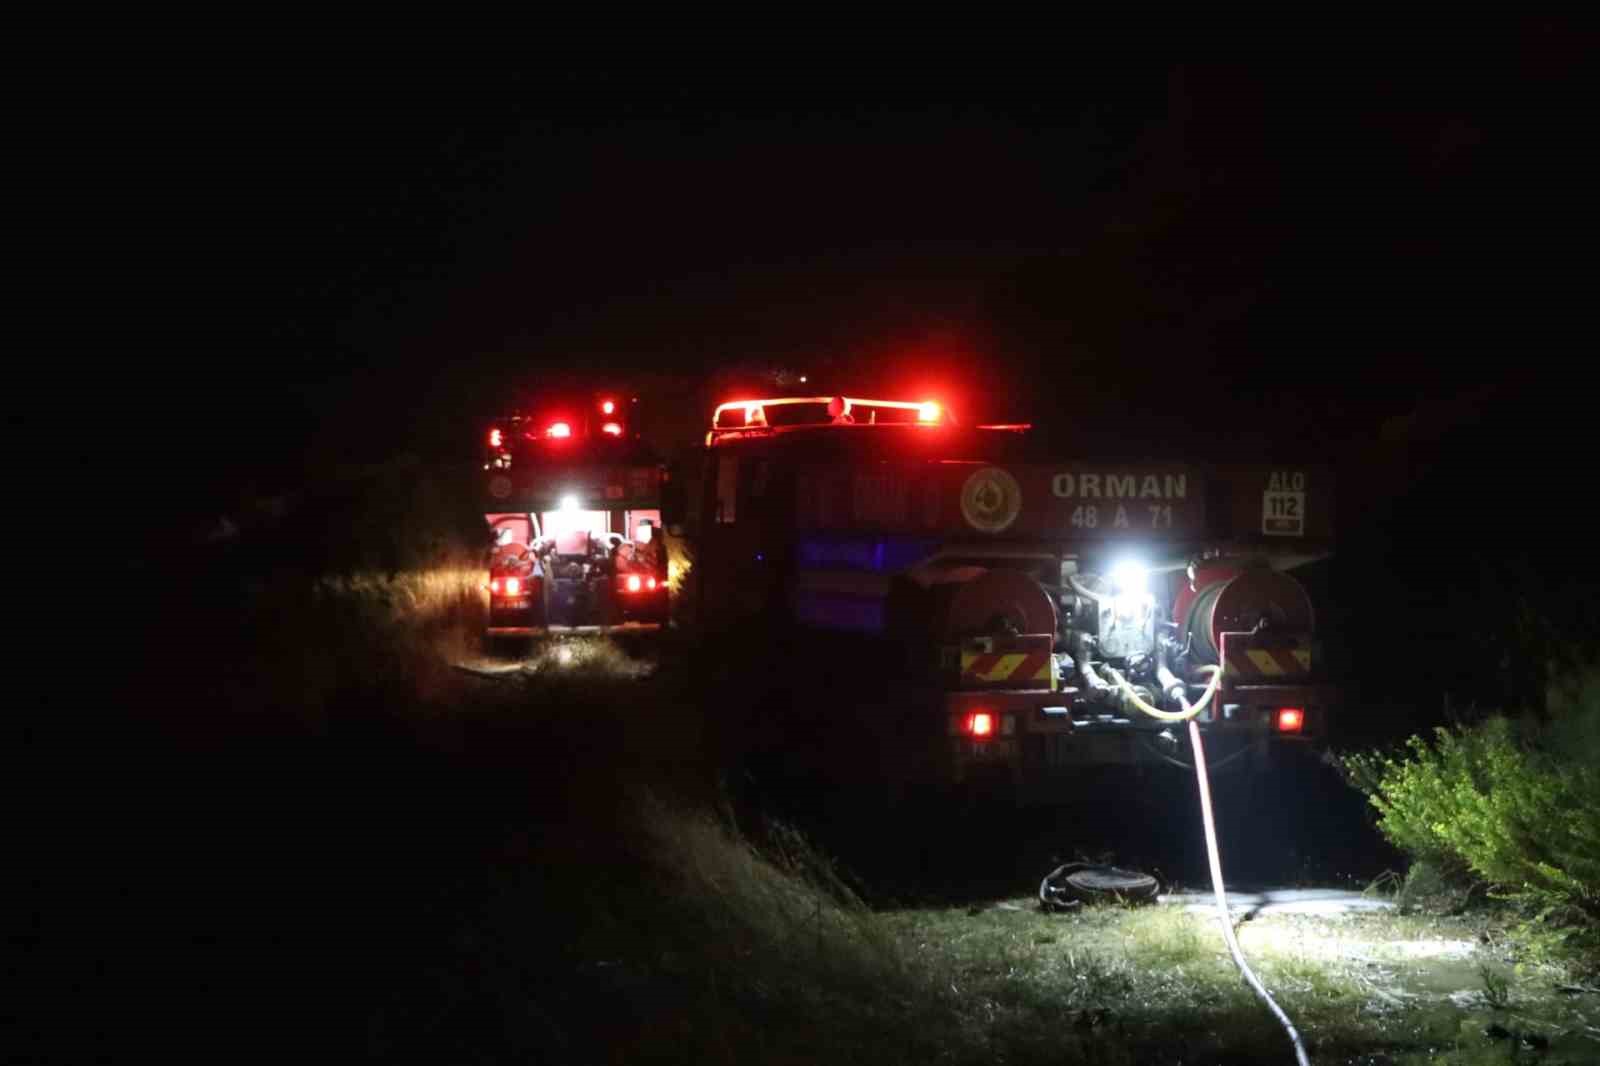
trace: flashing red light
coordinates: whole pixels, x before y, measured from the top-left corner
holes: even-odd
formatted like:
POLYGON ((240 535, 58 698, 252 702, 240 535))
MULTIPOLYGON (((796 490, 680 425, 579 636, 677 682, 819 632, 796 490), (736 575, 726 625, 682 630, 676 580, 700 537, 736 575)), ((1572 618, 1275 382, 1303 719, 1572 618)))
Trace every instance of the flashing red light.
POLYGON ((620 437, 622 434, 622 427, 619 423, 613 422, 607 422, 602 427, 602 433, 608 435, 620 437))
POLYGON ((1297 708, 1280 708, 1277 713, 1277 718, 1276 722, 1278 731, 1283 732, 1300 732, 1304 724, 1304 710, 1297 708))
POLYGON ((492 594, 499 594, 500 590, 500 578, 492 578, 489 583, 489 588, 492 594))
POLYGON ((939 421, 942 413, 941 405, 934 401, 925 401, 917 407, 917 417, 919 422, 926 423, 934 423, 939 421))
POLYGON ((513 576, 505 578, 505 594, 508 596, 520 596, 521 588, 520 578, 513 576))
POLYGON ((653 577, 646 578, 646 588, 653 591, 657 585, 656 579, 653 577))
POLYGON ((627 578, 626 585, 627 592, 638 592, 641 587, 641 578, 637 575, 631 575, 627 578))
POLYGON ((554 422, 546 429, 546 436, 552 438, 567 438, 571 436, 571 428, 569 424, 565 422, 554 422))
POLYGON ((489 446, 497 448, 502 447, 503 438, 502 431, 498 428, 492 428, 489 433, 488 438, 489 446))
POLYGON ((978 712, 971 715, 968 724, 968 730, 974 738, 986 738, 993 735, 995 726, 994 717, 990 712, 978 712))
POLYGON ((601 412, 605 415, 612 415, 615 411, 615 403, 609 399, 602 402, 600 406, 601 412))

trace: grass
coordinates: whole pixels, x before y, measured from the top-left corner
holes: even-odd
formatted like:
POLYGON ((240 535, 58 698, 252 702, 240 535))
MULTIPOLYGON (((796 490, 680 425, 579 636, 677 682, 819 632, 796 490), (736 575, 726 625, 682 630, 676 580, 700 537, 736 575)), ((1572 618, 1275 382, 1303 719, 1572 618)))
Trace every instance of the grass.
MULTIPOLYGON (((1288 1044, 1234 972, 1212 918, 1172 908, 1097 907, 1045 916, 1023 895, 972 906, 874 907, 819 846, 719 784, 738 768, 745 721, 763 708, 751 667, 728 673, 729 650, 679 643, 654 658, 603 640, 539 643, 514 678, 485 681, 452 668, 475 654, 483 600, 473 566, 318 577, 295 571, 186 584, 169 634, 187 669, 151 650, 140 690, 187 739, 205 722, 215 743, 141 765, 139 787, 124 789, 127 828, 84 839, 96 865, 120 871, 143 908, 119 930, 153 929, 148 946, 113 941, 122 957, 179 960, 226 992, 225 1008, 174 992, 184 1016, 215 1017, 230 1030, 304 1049, 347 1043, 373 1057, 426 1061, 1020 1063, 1279 1062, 1288 1044), (153 785, 172 790, 171 801, 149 801, 153 785)), ((1468 987, 1483 988, 1480 962, 1506 982, 1506 998, 1562 1047, 1587 1050, 1594 1003, 1549 994, 1561 975, 1540 966, 1512 969, 1513 931, 1475 913, 1452 918, 1391 913, 1342 919, 1260 918, 1242 925, 1243 945, 1322 1061, 1385 1052, 1393 1062, 1468 1061, 1505 1048, 1482 1034, 1487 1003, 1461 1007, 1416 975, 1438 944, 1472 944, 1457 964, 1468 987)), ((165 987, 153 969, 129 981, 165 987)))
MULTIPOLYGON (((626 877, 608 876, 604 889, 575 871, 565 890, 536 897, 539 910, 554 905, 577 924, 564 943, 568 980, 546 980, 537 1013, 556 1020, 562 1047, 598 1049, 625 1061, 1082 1062, 1282 1061, 1287 1042, 1233 970, 1212 917, 1171 908, 1094 907, 1065 915, 1044 915, 1025 897, 984 907, 870 909, 855 896, 820 855, 790 834, 784 848, 758 848, 727 819, 637 793, 625 804, 633 813, 626 877)), ((1377 913, 1344 918, 1268 917, 1244 923, 1245 949, 1320 1058, 1341 1061, 1382 1051, 1394 1062, 1473 1062, 1492 1047, 1490 1003, 1461 1004, 1415 975, 1433 959, 1478 939, 1468 920, 1377 913)), ((1552 995, 1532 977, 1521 979, 1532 1025, 1563 1048, 1582 1049, 1594 1011, 1552 995)), ((489 923, 489 942, 551 946, 538 935, 515 933, 527 918, 520 908, 489 923)), ((1478 982, 1482 952, 1474 945, 1457 966, 1458 987, 1478 982)))
MULTIPOLYGON (((1068 1046, 1087 1056, 1132 1056, 1132 1061, 1279 1061, 1287 1043, 1243 985, 1227 956, 1213 918, 1171 909, 1102 907, 1067 915, 1044 916, 1018 899, 1013 907, 991 908, 974 917, 963 910, 909 910, 884 917, 930 972, 949 977, 962 992, 951 1007, 967 1014, 970 1035, 984 1016, 1005 1017, 1009 1023, 986 1034, 988 1049, 1013 1061, 1047 1061, 1050 1050, 1034 1041, 1032 1033, 1073 1034, 1068 1046)), ((1306 1037, 1315 1057, 1332 1059, 1384 1051, 1395 1061, 1473 1061, 1487 1038, 1473 1032, 1492 1020, 1483 1011, 1459 1007, 1440 989, 1410 977, 1441 944, 1457 944, 1466 930, 1447 919, 1364 914, 1337 919, 1279 916, 1246 922, 1241 938, 1255 968, 1306 1037)), ((1571 1047, 1593 1053, 1582 1035, 1597 1013, 1551 995, 1548 982, 1537 996, 1545 1034, 1566 1033, 1571 1047)), ((1479 964, 1463 962, 1455 976, 1462 987, 1480 982, 1479 964)))

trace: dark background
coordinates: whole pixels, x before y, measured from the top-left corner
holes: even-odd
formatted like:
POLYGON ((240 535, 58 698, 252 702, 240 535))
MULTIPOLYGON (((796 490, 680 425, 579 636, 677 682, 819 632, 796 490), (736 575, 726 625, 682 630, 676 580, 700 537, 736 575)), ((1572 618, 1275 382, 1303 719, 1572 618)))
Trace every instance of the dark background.
POLYGON ((609 366, 697 373, 739 362, 857 371, 863 359, 909 377, 953 377, 963 409, 1037 415, 1112 403, 1170 416, 1222 401, 1238 423, 1302 413, 1330 431, 1350 431, 1506 375, 1509 368, 1578 356, 1581 339, 1570 332, 1588 240, 1585 117, 1577 87, 1586 41, 1566 24, 1529 22, 1451 29, 1426 46, 1335 38, 1248 50, 1200 46, 1164 62, 1141 53, 1030 59, 978 48, 957 58, 726 57, 716 61, 471 65, 339 58, 148 74, 165 86, 164 107, 137 106, 129 224, 150 223, 143 273, 173 269, 174 286, 147 310, 171 313, 172 355, 132 359, 130 383, 273 453, 318 428, 377 445, 463 410, 492 409, 504 385, 554 367, 609 366), (179 345, 210 350, 214 377, 179 364, 179 345))
MULTIPOLYGON (((65 64, 18 101, 74 100, 74 118, 44 118, 55 195, 15 206, 55 234, 33 262, 67 284, 45 311, 63 388, 33 389, 19 358, 13 408, 52 416, 31 438, 77 502, 41 518, 73 560, 50 598, 74 616, 50 634, 75 657, 69 672, 18 719, 38 795, 23 875, 56 905, 26 943, 61 976, 34 987, 88 1040, 124 1047, 81 1017, 85 988, 109 980, 137 1032, 221 1028, 230 1044, 365 1025, 364 998, 394 997, 396 1017, 431 1017, 438 990, 418 977, 486 892, 453 883, 529 865, 528 835, 565 827, 574 861, 531 864, 573 874, 572 897, 589 906, 592 874, 626 870, 607 789, 661 752, 629 749, 618 719, 595 741, 584 713, 531 719, 509 700, 499 724, 445 712, 382 634, 309 601, 277 618, 241 594, 248 557, 197 544, 206 523, 369 463, 406 483, 399 457, 471 473, 484 418, 552 375, 612 374, 644 380, 655 418, 687 413, 687 442, 734 379, 785 368, 832 386, 945 396, 959 412, 1070 430, 1084 450, 1332 461, 1340 471, 1340 553, 1310 574, 1334 673, 1346 686, 1337 744, 1391 741, 1467 708, 1537 705, 1551 655, 1583 655, 1597 631, 1590 450, 1591 118, 1580 83, 1592 40, 1563 22, 1527 20, 1397 30, 1390 22, 1196 35, 1182 53, 1155 54, 1144 37, 1020 24, 935 55, 908 25, 892 49, 726 47, 578 63, 550 36, 528 39, 522 64, 392 50, 376 25, 359 50, 336 47, 307 26, 296 41, 192 42, 174 26, 164 55, 128 47, 117 69, 65 64), (172 729, 88 729, 86 715, 128 712, 172 729), (565 775, 579 782, 568 823, 555 813, 565 775), (36 741, 66 737, 55 760, 36 741)), ((1299 846, 1339 864, 1373 843, 1358 796, 1327 772, 1317 791, 1257 789, 1228 813, 1265 811, 1275 825, 1249 845, 1282 866, 1299 846), (1344 838, 1314 827, 1338 791, 1344 838)), ((477 1015, 498 961, 460 947, 462 1031, 499 1034, 502 1017, 477 1015)), ((528 941, 504 958, 537 961, 571 913, 508 893, 528 941)), ((708 691, 698 658, 679 667, 706 708, 752 700, 738 675, 708 691)), ((705 778, 721 766, 693 735, 671 736, 705 778)), ((310 532, 327 546, 353 535, 336 510, 310 532)), ((585 713, 611 696, 578 684, 563 697, 585 713)), ((1177 821, 1130 822, 1149 846, 1177 821)))
POLYGON ((711 55, 496 63, 294 50, 270 61, 186 60, 105 87, 106 159, 120 162, 110 216, 115 283, 85 316, 112 322, 128 339, 93 359, 86 440, 156 473, 119 490, 167 537, 257 497, 291 490, 337 464, 471 461, 485 419, 543 382, 601 372, 641 383, 666 444, 692 444, 707 405, 762 371, 806 372, 825 387, 940 395, 969 417, 1034 421, 1085 449, 1332 460, 1340 467, 1341 569, 1317 578, 1334 596, 1323 628, 1362 646, 1336 650, 1385 696, 1438 702, 1441 685, 1478 702, 1534 699, 1549 644, 1584 635, 1588 619, 1588 277, 1594 227, 1581 73, 1592 38, 1558 19, 1323 29, 1314 34, 1199 34, 1177 52, 1086 31, 1062 50, 1030 55, 976 41, 959 53, 725 50, 711 55))

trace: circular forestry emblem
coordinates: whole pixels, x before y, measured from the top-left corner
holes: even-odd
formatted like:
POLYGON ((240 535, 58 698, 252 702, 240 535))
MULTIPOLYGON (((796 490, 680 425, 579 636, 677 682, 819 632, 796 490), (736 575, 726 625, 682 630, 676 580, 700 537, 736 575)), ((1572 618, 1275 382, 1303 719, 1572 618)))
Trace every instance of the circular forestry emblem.
POLYGON ((1021 505, 1021 490, 1015 478, 1005 470, 995 467, 984 467, 971 474, 964 483, 960 498, 961 511, 968 524, 981 532, 998 533, 1009 527, 1019 514, 1021 505))
POLYGON ((510 496, 513 487, 510 478, 504 475, 496 475, 489 481, 489 491, 496 499, 504 499, 510 496))

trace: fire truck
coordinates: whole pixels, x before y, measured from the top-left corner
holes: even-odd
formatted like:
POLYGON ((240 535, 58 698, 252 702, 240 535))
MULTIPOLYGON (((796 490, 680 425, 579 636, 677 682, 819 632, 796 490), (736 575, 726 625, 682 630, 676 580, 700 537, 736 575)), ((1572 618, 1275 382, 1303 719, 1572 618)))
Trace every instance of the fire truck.
POLYGON ((1052 444, 1027 424, 962 425, 950 407, 930 400, 775 395, 722 403, 712 414, 700 511, 699 598, 712 626, 765 617, 798 631, 855 634, 852 670, 893 642, 907 652, 903 699, 914 705, 948 780, 1005 779, 1019 800, 1049 801, 1051 783, 1085 768, 1179 762, 1186 752, 1182 729, 1142 712, 1137 704, 1172 711, 1211 695, 1198 719, 1216 762, 1303 743, 1325 729, 1338 697, 1321 664, 1312 598, 1293 572, 1332 553, 1333 487, 1329 469, 1305 464, 1221 464, 1102 455, 1052 444))
POLYGON ((631 427, 634 400, 603 393, 574 400, 542 401, 532 412, 499 418, 486 430, 482 488, 485 518, 492 536, 488 568, 489 609, 487 634, 490 638, 539 635, 553 628, 642 626, 661 627, 668 621, 668 557, 662 537, 661 496, 667 468, 631 427))

